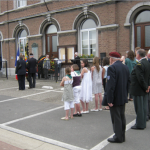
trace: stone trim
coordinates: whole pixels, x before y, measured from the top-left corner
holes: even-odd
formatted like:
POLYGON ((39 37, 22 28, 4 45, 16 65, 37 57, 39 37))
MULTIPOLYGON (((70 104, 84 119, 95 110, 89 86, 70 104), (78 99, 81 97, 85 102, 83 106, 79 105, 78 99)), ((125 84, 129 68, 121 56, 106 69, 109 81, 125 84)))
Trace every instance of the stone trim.
MULTIPOLYGON (((46 15, 50 13, 51 14, 63 12, 71 10, 76 9, 87 7, 94 5, 102 4, 111 2, 115 2, 112 0, 104 0, 106 1, 94 2, 88 3, 75 6, 70 7, 57 10, 55 10, 47 12, 42 13, 29 16, 19 18, 15 19, 14 19, 7 21, 0 22, 0 24, 2 24, 14 22, 19 20, 23 20, 36 17, 42 16, 46 15)), ((0 14, 1 15, 5 15, 3 14, 11 12, 15 11, 18 11, 20 9, 24 9, 22 8, 17 8, 19 9, 15 9, 7 11, 6 11, 0 14)), ((39 5, 44 3, 43 2, 39 2, 39 3, 31 5, 29 5, 23 8, 25 8, 25 9, 29 7, 33 7, 31 6, 35 7, 35 5, 39 5)), ((50 2, 52 1, 49 1, 46 3, 50 2)))
POLYGON ((150 6, 150 2, 141 2, 137 4, 131 8, 126 17, 126 19, 124 25, 125 26, 130 26, 131 25, 131 21, 130 23, 131 19, 130 21, 132 15, 135 10, 140 7, 145 6, 150 6))
POLYGON ((62 34, 71 33, 77 32, 77 30, 68 30, 64 31, 60 31, 56 33, 58 34, 62 34))
POLYGON ((112 25, 107 25, 95 28, 98 30, 113 29, 115 29, 119 27, 119 25, 117 24, 110 24, 112 25))
POLYGON ((3 41, 8 41, 15 40, 15 38, 5 38, 7 39, 3 39, 3 41))
POLYGON ((27 38, 31 38, 38 37, 44 36, 41 34, 36 34, 38 35, 33 35, 27 36, 27 38))

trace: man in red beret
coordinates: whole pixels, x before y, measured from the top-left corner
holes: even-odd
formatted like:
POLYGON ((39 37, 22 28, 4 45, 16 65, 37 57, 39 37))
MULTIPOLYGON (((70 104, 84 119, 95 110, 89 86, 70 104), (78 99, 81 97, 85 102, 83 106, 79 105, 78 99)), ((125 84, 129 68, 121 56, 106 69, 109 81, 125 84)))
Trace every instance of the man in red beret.
POLYGON ((110 60, 111 65, 108 67, 107 76, 107 82, 104 96, 103 103, 101 103, 105 106, 109 106, 110 107, 110 111, 113 128, 115 135, 114 134, 113 138, 109 138, 108 141, 112 143, 120 143, 125 142, 125 131, 126 127, 125 110, 125 103, 129 102, 128 101, 128 93, 130 82, 130 75, 128 67, 121 62, 120 59, 121 55, 117 52, 111 52, 110 54, 109 52, 110 60))

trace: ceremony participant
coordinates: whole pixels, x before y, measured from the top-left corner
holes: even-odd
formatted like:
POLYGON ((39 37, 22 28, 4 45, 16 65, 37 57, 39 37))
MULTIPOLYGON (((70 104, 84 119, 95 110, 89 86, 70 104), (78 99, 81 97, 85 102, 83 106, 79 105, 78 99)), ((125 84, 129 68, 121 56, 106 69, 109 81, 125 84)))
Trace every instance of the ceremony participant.
POLYGON ((80 62, 80 57, 79 57, 77 52, 75 52, 75 59, 70 61, 74 64, 77 64, 79 68, 80 71, 81 67, 80 62))
POLYGON ((48 71, 50 68, 50 62, 49 55, 46 55, 46 57, 43 62, 44 74, 45 79, 48 79, 48 71))
MULTIPOLYGON (((127 56, 127 58, 125 60, 125 66, 126 64, 129 70, 130 74, 131 75, 132 70, 133 70, 137 63, 135 58, 134 53, 133 51, 128 51, 127 56)), ((129 94, 129 100, 132 101, 133 101, 133 98, 131 94, 129 94)))
POLYGON ((89 108, 88 110, 89 104, 89 102, 93 100, 92 97, 92 82, 91 73, 89 69, 89 67, 88 60, 84 59, 85 60, 81 60, 81 67, 83 68, 81 74, 82 81, 81 84, 81 88, 80 99, 83 111, 82 109, 81 113, 89 113, 89 108), (86 104, 86 108, 85 106, 86 104))
POLYGON ((16 69, 16 73, 18 77, 19 89, 20 90, 25 90, 25 81, 26 67, 26 63, 23 59, 23 55, 21 54, 20 53, 19 60, 17 62, 16 69))
POLYGON ((27 67, 28 69, 29 83, 29 89, 34 88, 35 88, 36 80, 36 71, 37 61, 34 57, 33 59, 33 53, 30 53, 30 59, 28 59, 27 67))
POLYGON ((68 67, 66 67, 65 71, 66 75, 67 76, 63 77, 62 82, 61 80, 60 86, 63 86, 64 88, 63 96, 62 97, 62 101, 64 101, 64 109, 66 112, 66 116, 60 119, 65 120, 69 120, 69 111, 71 108, 71 118, 73 118, 74 104, 74 100, 72 88, 72 84, 73 82, 71 74, 71 69, 68 67))
MULTIPOLYGON (((149 89, 148 98, 148 106, 147 117, 147 121, 150 120, 150 91, 149 89)), ((149 49, 147 56, 147 58, 150 64, 150 51, 149 49)))
POLYGON ((72 83, 73 91, 74 99, 75 107, 75 111, 73 115, 73 116, 78 117, 78 116, 80 117, 82 116, 80 108, 80 99, 81 85, 80 86, 81 82, 81 76, 78 65, 76 64, 75 64, 71 66, 71 75, 73 78, 73 85, 72 83))
MULTIPOLYGON (((104 91, 105 91, 107 79, 107 70, 109 66, 110 62, 109 63, 109 58, 107 57, 106 56, 103 60, 103 68, 102 73, 103 85, 104 91)), ((106 110, 109 110, 109 106, 106 106, 102 109, 106 110)))
POLYGON ((99 59, 98 57, 94 57, 93 62, 93 66, 91 67, 92 75, 92 92, 95 96, 95 109, 91 109, 91 111, 95 111, 96 112, 100 110, 101 112, 102 108, 102 68, 99 63, 99 59), (99 98, 100 107, 98 107, 98 100, 99 98))
POLYGON ((146 122, 147 112, 148 98, 148 94, 150 87, 150 64, 145 57, 146 53, 144 49, 139 49, 141 50, 137 50, 136 57, 136 58, 138 61, 137 65, 136 66, 133 70, 131 74, 131 79, 130 94, 134 95, 133 96, 135 112, 136 112, 136 121, 135 125, 131 127, 131 129, 135 129, 139 130, 147 128, 146 127, 146 122))
POLYGON ((128 91, 130 83, 130 75, 129 70, 126 65, 123 64, 120 60, 120 54, 117 52, 111 52, 110 54, 109 52, 110 60, 111 65, 108 67, 107 74, 107 82, 104 96, 103 103, 102 103, 104 106, 109 105, 110 109, 110 113, 112 122, 113 128, 115 135, 111 138, 108 139, 108 142, 115 143, 121 143, 125 141, 125 131, 126 127, 125 108, 125 103, 129 102, 128 101, 127 96, 128 98, 128 91))

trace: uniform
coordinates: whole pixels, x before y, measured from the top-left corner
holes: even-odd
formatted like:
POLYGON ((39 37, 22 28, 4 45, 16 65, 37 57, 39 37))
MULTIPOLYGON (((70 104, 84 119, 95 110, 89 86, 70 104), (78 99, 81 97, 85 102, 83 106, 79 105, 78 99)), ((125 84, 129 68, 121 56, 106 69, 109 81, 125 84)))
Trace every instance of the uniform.
POLYGON ((131 128, 134 129, 142 129, 146 128, 146 119, 147 113, 148 97, 148 93, 147 95, 146 91, 150 85, 150 65, 146 58, 142 58, 137 64, 135 68, 133 70, 131 74, 131 78, 130 93, 131 94, 133 95, 135 111, 136 113, 136 124, 131 128))

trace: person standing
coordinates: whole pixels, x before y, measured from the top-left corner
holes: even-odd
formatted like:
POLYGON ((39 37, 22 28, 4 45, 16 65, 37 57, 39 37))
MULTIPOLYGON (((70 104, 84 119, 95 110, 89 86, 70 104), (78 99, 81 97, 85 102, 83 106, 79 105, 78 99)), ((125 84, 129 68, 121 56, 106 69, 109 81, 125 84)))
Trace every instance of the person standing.
POLYGON ((26 63, 23 59, 23 55, 21 54, 20 53, 19 60, 17 62, 16 69, 16 73, 18 77, 19 89, 20 90, 25 90, 25 81, 26 67, 26 63))
POLYGON ((110 64, 112 64, 108 67, 107 74, 107 82, 105 91, 104 96, 103 103, 101 103, 105 106, 109 105, 110 109, 110 113, 112 122, 113 128, 115 135, 111 138, 108 139, 108 142, 115 143, 120 143, 125 142, 125 132, 126 126, 125 109, 125 105, 128 101, 127 96, 128 98, 128 92, 130 84, 130 75, 128 67, 121 62, 120 59, 121 55, 117 52, 111 52, 110 54, 109 52, 110 60, 110 64))
POLYGON ((102 108, 102 68, 99 63, 99 59, 98 57, 94 57, 93 62, 93 67, 91 67, 92 75, 92 82, 93 80, 92 85, 92 93, 95 94, 95 109, 92 109, 90 110, 96 112, 100 110, 101 112, 102 108), (100 107, 98 110, 98 98, 100 103, 100 107))
MULTIPOLYGON (((129 70, 131 76, 132 69, 133 70, 137 63, 135 57, 134 56, 134 52, 132 51, 128 51, 127 56, 126 60, 125 58, 125 63, 127 66, 129 70)), ((131 94, 129 94, 129 100, 132 101, 133 101, 133 98, 131 94)))
POLYGON ((85 59, 81 61, 81 65, 83 69, 82 68, 81 77, 82 79, 81 86, 80 99, 82 107, 83 111, 82 109, 81 113, 89 113, 89 102, 93 100, 92 95, 92 82, 91 73, 89 69, 89 67, 88 60, 85 59))
POLYGON ((134 105, 135 110, 136 114, 136 121, 135 125, 130 128, 133 129, 145 129, 146 127, 147 108, 148 102, 148 94, 150 87, 150 65, 146 58, 145 57, 146 53, 144 49, 139 49, 141 50, 137 50, 136 57, 136 58, 138 61, 137 65, 136 66, 133 70, 131 74, 131 78, 130 93, 131 94, 133 95, 134 105))
MULTIPOLYGON (((107 79, 107 70, 110 64, 109 58, 107 57, 106 56, 103 60, 103 68, 102 73, 103 85, 104 91, 105 91, 107 79)), ((109 110, 109 106, 107 106, 102 109, 106 110, 109 110)))
POLYGON ((81 57, 79 57, 77 52, 75 52, 75 59, 70 61, 74 64, 77 64, 79 68, 79 71, 81 69, 80 58, 81 57))
POLYGON ((28 70, 29 82, 29 89, 34 88, 35 88, 35 86, 36 80, 35 82, 36 78, 36 71, 37 61, 34 57, 33 59, 33 53, 30 53, 30 60, 29 58, 27 66, 28 70))
POLYGON ((48 71, 50 68, 50 62, 49 55, 46 55, 46 57, 43 62, 44 74, 45 79, 48 79, 48 71))
MULTIPOLYGON (((149 121, 150 119, 150 91, 149 89, 148 98, 148 106, 147 117, 147 121, 149 121)), ((150 51, 149 49, 147 56, 147 58, 150 64, 150 51)))

